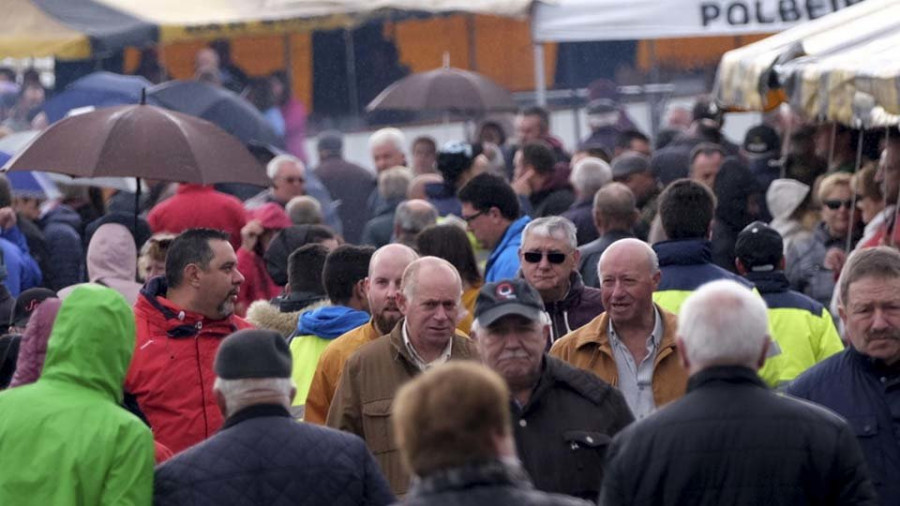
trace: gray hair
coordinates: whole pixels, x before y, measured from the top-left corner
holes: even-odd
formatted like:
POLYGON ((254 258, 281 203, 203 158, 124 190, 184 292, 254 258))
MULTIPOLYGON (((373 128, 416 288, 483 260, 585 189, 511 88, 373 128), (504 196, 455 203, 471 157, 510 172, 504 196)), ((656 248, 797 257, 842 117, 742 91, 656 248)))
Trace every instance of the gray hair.
POLYGON ((417 234, 427 227, 436 223, 438 216, 438 212, 432 204, 424 200, 413 199, 402 202, 397 206, 394 218, 394 226, 404 233, 417 234))
POLYGON ((606 162, 601 159, 593 157, 587 157, 575 164, 569 177, 569 181, 583 199, 592 196, 605 185, 613 179, 611 167, 606 162))
POLYGON ((650 245, 645 242, 635 238, 625 238, 616 241, 606 248, 601 255, 597 265, 597 271, 602 285, 602 271, 601 267, 605 258, 613 252, 623 247, 632 246, 639 248, 645 253, 647 262, 650 269, 650 275, 652 276, 659 272, 659 262, 657 254, 650 245))
POLYGON ((368 146, 370 151, 374 148, 382 145, 389 144, 405 155, 406 138, 402 131, 396 128, 390 127, 380 129, 375 132, 369 137, 368 146))
POLYGON ((405 167, 397 166, 383 171, 378 176, 377 181, 378 191, 382 198, 386 200, 396 200, 405 198, 410 184, 413 178, 413 174, 411 170, 405 167))
POLYGON ((294 225, 311 224, 323 224, 323 218, 322 207, 318 200, 313 197, 307 195, 303 195, 292 198, 286 205, 286 211, 291 221, 294 225))
POLYGON ((848 258, 838 281, 839 291, 839 304, 843 305, 847 302, 850 285, 854 282, 866 277, 874 277, 880 279, 895 279, 900 278, 900 252, 892 248, 883 246, 853 251, 848 258))
POLYGON ((530 234, 566 241, 573 249, 577 248, 577 231, 575 226, 569 219, 559 216, 549 216, 536 219, 527 224, 522 233, 522 242, 526 241, 530 234))
POLYGON ((693 368, 697 370, 716 365, 740 365, 756 370, 764 347, 769 338, 767 308, 763 299, 744 286, 730 280, 720 280, 705 284, 691 294, 682 305, 678 320, 678 336, 684 343, 684 353, 693 368))
POLYGON ((305 172, 305 165, 300 159, 292 155, 286 154, 276 156, 266 164, 266 172, 270 181, 274 180, 277 175, 279 167, 284 163, 288 163, 288 162, 296 164, 305 172))
POLYGON ((216 377, 212 390, 220 392, 225 398, 229 415, 251 405, 257 404, 259 399, 270 400, 274 397, 281 398, 288 407, 291 401, 291 391, 297 388, 292 378, 259 378, 230 380, 216 377))

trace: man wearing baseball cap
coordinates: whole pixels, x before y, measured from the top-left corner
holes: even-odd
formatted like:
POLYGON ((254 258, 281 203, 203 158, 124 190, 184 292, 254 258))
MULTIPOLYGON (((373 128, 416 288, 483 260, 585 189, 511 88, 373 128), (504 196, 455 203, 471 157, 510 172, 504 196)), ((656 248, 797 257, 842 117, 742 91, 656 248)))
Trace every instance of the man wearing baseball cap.
POLYGON ((596 501, 599 494, 605 451, 612 436, 634 420, 621 393, 591 373, 579 370, 544 353, 550 329, 540 294, 523 279, 507 279, 483 285, 477 300, 472 331, 482 362, 504 378, 512 394, 510 403, 519 459, 539 490, 570 495, 596 501))
POLYGON ((735 265, 739 273, 754 284, 766 303, 772 336, 782 353, 769 357, 758 374, 772 387, 784 385, 815 364, 844 349, 830 314, 824 306, 804 294, 790 290, 788 281, 784 273, 783 239, 778 232, 764 223, 758 221, 750 224, 739 233, 735 247, 735 265))
POLYGON ((219 407, 227 421, 216 435, 169 460, 156 470, 154 504, 268 505, 277 503, 347 505, 385 505, 393 503, 393 497, 372 456, 360 438, 320 426, 295 423, 289 410, 296 388, 291 378, 292 359, 289 347, 281 334, 267 330, 241 330, 224 339, 216 355, 214 366, 216 378, 213 388, 219 407))

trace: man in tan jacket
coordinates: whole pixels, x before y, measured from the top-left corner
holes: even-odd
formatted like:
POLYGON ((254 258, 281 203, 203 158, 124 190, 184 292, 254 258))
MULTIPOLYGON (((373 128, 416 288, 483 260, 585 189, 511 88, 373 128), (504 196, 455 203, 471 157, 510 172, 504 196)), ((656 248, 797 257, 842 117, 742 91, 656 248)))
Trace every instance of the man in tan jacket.
POLYGON ((574 366, 592 371, 621 390, 636 419, 642 419, 664 404, 684 395, 688 376, 678 359, 675 348, 676 315, 667 312, 653 303, 652 298, 661 276, 656 255, 650 246, 636 239, 623 239, 610 245, 599 260, 598 270, 605 312, 583 327, 567 335, 555 343, 550 353, 574 366))
POLYGON ((377 460, 395 495, 402 496, 408 491, 410 477, 402 466, 400 454, 392 432, 391 419, 393 399, 399 387, 426 369, 453 359, 477 359, 476 343, 456 334, 455 327, 461 315, 462 284, 459 274, 449 262, 435 257, 425 257, 411 263, 404 272, 398 302, 399 308, 404 317, 390 333, 363 346, 347 361, 327 417, 328 426, 356 434, 364 439, 377 460))

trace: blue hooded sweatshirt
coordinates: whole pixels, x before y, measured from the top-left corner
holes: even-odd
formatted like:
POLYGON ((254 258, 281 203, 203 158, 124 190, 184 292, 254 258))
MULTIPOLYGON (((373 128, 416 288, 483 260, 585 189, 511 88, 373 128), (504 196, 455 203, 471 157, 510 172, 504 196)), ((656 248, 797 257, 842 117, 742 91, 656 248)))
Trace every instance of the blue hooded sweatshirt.
POLYGON ((292 377, 296 385, 297 393, 294 399, 293 406, 299 406, 304 404, 321 354, 331 341, 345 333, 369 322, 370 317, 368 313, 343 306, 328 306, 304 313, 299 317, 297 330, 289 343, 293 361, 292 377))

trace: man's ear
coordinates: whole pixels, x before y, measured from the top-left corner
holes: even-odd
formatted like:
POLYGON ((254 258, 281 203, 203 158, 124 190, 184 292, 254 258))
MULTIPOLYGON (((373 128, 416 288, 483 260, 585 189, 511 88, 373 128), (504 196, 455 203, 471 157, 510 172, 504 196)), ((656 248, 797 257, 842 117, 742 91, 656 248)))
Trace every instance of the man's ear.
POLYGON ((767 338, 761 351, 761 354, 758 360, 756 369, 759 370, 764 366, 767 359, 768 353, 771 346, 771 337, 767 336, 767 338))
POLYGON ((183 275, 182 277, 183 281, 189 283, 192 287, 200 289, 200 274, 202 271, 198 265, 194 264, 189 264, 183 268, 183 275))
POLYGON ((396 297, 397 301, 398 308, 404 316, 407 314, 409 307, 409 302, 406 297, 402 290, 399 290, 396 297))

